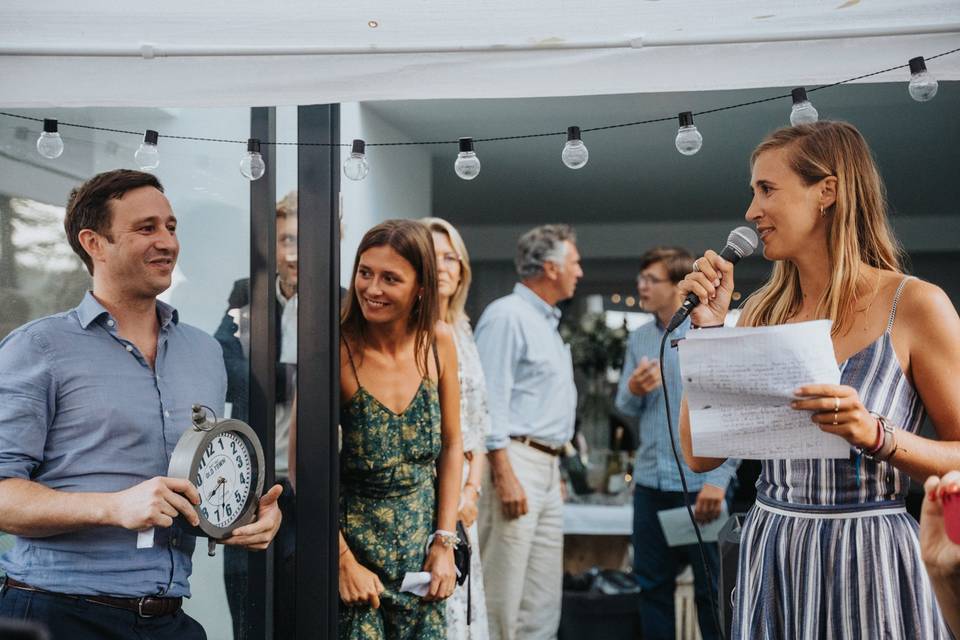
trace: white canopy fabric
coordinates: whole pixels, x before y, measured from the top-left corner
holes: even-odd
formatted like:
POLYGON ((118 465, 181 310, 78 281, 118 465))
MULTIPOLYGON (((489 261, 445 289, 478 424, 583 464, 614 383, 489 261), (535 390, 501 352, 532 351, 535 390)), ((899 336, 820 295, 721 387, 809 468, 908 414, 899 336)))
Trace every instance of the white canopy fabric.
MULTIPOLYGON (((248 106, 429 98, 494 98, 681 91, 827 84, 898 65, 919 54, 928 57, 960 46, 960 1, 956 0, 591 0, 406 0, 345 2, 221 0, 118 3, 112 0, 5 0, 0 6, 0 107, 96 106, 248 106)), ((928 68, 940 80, 960 80, 959 53, 929 61, 928 68)), ((909 72, 902 68, 864 81, 907 80, 909 72)))

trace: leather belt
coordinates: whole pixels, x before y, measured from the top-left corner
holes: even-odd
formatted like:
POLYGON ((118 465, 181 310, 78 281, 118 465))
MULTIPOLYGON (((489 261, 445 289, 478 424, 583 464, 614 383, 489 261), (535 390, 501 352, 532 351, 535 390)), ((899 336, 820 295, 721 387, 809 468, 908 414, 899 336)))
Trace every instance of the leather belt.
POLYGON ((534 449, 551 455, 557 457, 561 456, 565 448, 561 447, 552 447, 532 439, 527 436, 516 436, 512 435, 508 437, 513 440, 529 446, 534 449))
POLYGON ((182 608, 182 597, 166 597, 146 596, 138 598, 134 597, 119 597, 63 594, 33 587, 30 585, 11 578, 7 576, 4 581, 0 582, 0 591, 4 588, 11 588, 23 591, 41 593, 61 597, 76 599, 133 612, 144 618, 160 617, 174 614, 182 608))

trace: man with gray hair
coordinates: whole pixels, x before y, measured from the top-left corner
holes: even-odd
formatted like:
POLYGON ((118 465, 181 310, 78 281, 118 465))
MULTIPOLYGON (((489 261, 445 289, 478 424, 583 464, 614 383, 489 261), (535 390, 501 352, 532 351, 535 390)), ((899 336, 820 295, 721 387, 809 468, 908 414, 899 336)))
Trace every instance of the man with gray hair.
POLYGON ((477 325, 476 339, 486 379, 492 428, 487 440, 489 470, 484 479, 479 520, 480 545, 491 635, 492 640, 530 640, 555 638, 558 630, 562 597, 563 516, 559 459, 565 443, 573 437, 577 396, 570 352, 557 331, 560 313, 555 304, 573 296, 578 281, 583 275, 573 230, 567 225, 543 225, 525 233, 518 242, 516 267, 521 282, 516 284, 512 294, 494 301, 483 313, 477 325))

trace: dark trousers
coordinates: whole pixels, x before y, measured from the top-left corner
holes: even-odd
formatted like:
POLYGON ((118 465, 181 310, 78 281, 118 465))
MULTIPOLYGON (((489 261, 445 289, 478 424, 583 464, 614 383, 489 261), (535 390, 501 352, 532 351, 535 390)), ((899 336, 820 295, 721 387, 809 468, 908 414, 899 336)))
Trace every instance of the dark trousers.
POLYGON ((134 612, 89 602, 80 598, 27 591, 6 587, 0 595, 0 618, 5 618, 42 623, 48 628, 51 640, 206 640, 206 635, 200 624, 181 611, 171 615, 144 619, 134 612))
POLYGON ((710 590, 716 595, 719 570, 718 546, 714 543, 706 544, 706 555, 714 580, 712 584, 708 582, 698 546, 668 547, 657 515, 659 511, 684 506, 683 492, 668 492, 637 486, 634 490, 634 516, 633 527, 634 571, 641 588, 640 609, 642 636, 645 640, 673 640, 675 636, 675 609, 674 604, 676 577, 685 565, 692 564, 695 584, 695 597, 701 634, 704 640, 720 638, 711 611, 710 590))
MULTIPOLYGON (((277 480, 283 485, 283 492, 278 502, 283 516, 280 528, 272 544, 274 551, 274 635, 279 640, 293 638, 295 631, 295 600, 296 500, 292 487, 287 478, 277 480)), ((224 557, 224 576, 227 599, 233 625, 233 640, 245 640, 249 638, 245 617, 248 594, 248 559, 251 552, 244 549, 225 545, 223 549, 224 557)))

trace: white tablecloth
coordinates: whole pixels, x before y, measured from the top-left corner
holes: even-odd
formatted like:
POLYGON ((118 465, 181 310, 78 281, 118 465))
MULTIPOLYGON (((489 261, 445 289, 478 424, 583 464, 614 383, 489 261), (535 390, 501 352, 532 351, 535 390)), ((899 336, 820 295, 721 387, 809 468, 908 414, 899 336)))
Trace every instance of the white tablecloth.
POLYGON ((580 535, 630 535, 632 531, 633 509, 632 504, 618 505, 598 505, 565 503, 564 508, 564 533, 580 535))

